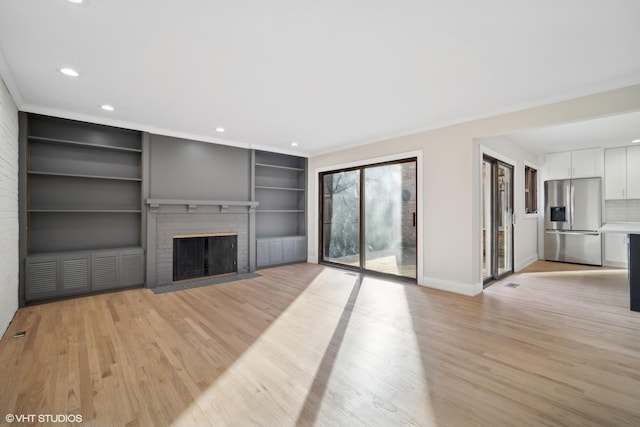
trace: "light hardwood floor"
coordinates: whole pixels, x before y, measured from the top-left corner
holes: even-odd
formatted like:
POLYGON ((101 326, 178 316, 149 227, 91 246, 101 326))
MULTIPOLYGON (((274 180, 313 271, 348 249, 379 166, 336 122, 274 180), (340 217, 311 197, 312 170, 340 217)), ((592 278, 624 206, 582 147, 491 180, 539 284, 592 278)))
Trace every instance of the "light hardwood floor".
POLYGON ((0 344, 0 424, 7 414, 81 414, 86 424, 124 426, 202 425, 233 426, 263 425, 382 426, 408 425, 431 426, 518 426, 529 425, 574 426, 640 426, 640 313, 628 311, 628 287, 625 271, 604 269, 551 272, 544 266, 494 284, 478 297, 467 297, 421 287, 355 275, 319 265, 302 264, 259 271, 263 277, 160 295, 141 289, 75 299, 20 309, 0 344), (13 332, 27 330, 26 338, 12 339, 13 332), (504 286, 511 282, 520 284, 514 288, 504 286))

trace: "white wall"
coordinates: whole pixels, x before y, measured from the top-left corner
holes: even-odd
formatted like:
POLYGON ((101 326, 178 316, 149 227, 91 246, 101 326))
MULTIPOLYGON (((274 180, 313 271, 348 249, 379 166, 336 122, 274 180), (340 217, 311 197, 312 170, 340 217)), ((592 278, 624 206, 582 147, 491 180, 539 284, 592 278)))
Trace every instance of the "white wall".
MULTIPOLYGON (((472 295, 482 292, 480 244, 481 217, 480 212, 481 201, 478 180, 480 173, 480 145, 474 138, 496 136, 519 130, 559 124, 612 114, 640 110, 640 84, 624 88, 488 118, 432 130, 316 156, 309 158, 309 178, 310 186, 317 182, 317 171, 337 165, 353 162, 362 162, 372 158, 391 156, 397 153, 423 151, 423 178, 420 182, 424 197, 424 206, 421 213, 422 225, 421 230, 424 247, 422 255, 424 273, 422 283, 426 286, 472 295)), ((318 262, 318 229, 316 219, 318 208, 317 188, 311 188, 308 210, 309 216, 309 235, 308 258, 310 262, 318 262)))
POLYGON ((481 138, 476 141, 481 145, 481 151, 493 157, 506 162, 514 166, 514 212, 516 219, 514 230, 514 268, 517 272, 538 259, 538 214, 525 214, 524 172, 525 164, 539 171, 540 167, 537 163, 537 155, 525 149, 505 136, 481 138))
POLYGON ((0 78, 0 336, 4 333, 18 308, 19 256, 18 191, 18 111, 3 81, 0 78))

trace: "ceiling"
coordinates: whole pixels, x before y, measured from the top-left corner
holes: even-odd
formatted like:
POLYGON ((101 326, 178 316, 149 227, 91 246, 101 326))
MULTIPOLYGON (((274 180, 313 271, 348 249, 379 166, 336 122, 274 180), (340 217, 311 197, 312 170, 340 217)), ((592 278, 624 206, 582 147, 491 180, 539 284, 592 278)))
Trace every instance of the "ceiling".
POLYGON ((639 83, 640 2, 636 0, 489 0, 481 2, 474 0, 352 0, 348 1, 252 0, 225 1, 201 0, 87 0, 81 5, 64 0, 0 1, 0 71, 20 110, 55 115, 226 144, 311 155, 404 134, 639 83), (81 75, 73 79, 58 72, 61 67, 75 68, 81 75), (101 111, 100 104, 114 105, 115 111, 101 111), (216 132, 215 127, 225 127, 225 133, 216 132))
POLYGON ((632 144, 632 140, 640 140, 640 111, 624 114, 599 118, 549 127, 527 130, 508 134, 507 137, 533 153, 541 154, 590 148, 627 146, 632 144))

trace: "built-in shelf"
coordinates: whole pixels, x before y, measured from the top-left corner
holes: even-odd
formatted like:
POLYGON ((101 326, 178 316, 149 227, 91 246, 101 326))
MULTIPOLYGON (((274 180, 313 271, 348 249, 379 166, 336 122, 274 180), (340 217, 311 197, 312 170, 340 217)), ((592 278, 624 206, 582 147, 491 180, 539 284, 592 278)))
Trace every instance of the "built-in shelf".
POLYGON ((256 189, 273 190, 295 191, 305 192, 304 191, 306 190, 303 188, 299 188, 281 187, 261 186, 255 186, 256 189))
POLYGON ((142 149, 122 147, 100 144, 96 144, 78 141, 67 140, 61 139, 51 138, 36 136, 28 136, 28 140, 36 142, 41 142, 53 144, 66 145, 76 146, 99 149, 116 151, 135 152, 141 153, 142 149))
POLYGON ((265 234, 256 235, 256 239, 260 240, 271 239, 306 239, 306 235, 276 235, 268 234, 269 233, 265 234))
POLYGON ((256 264, 258 268, 306 260, 306 220, 305 209, 307 192, 306 159, 301 157, 255 150, 254 163, 254 190, 255 199, 260 202, 260 208, 256 210, 256 246, 256 264))
POLYGON ((112 209, 28 209, 28 212, 33 213, 141 213, 141 210, 134 210, 112 209))
POLYGON ((113 247, 111 248, 75 250, 67 251, 55 251, 33 252, 28 255, 25 260, 25 298, 26 302, 40 301, 55 298, 91 294, 91 293, 142 286, 144 282, 144 249, 140 247, 113 247))
POLYGON ((142 178, 117 177, 113 176, 105 176, 91 175, 81 174, 61 173, 53 172, 31 171, 26 172, 31 175, 36 175, 57 176, 61 177, 82 178, 109 180, 134 181, 142 181, 142 178))
POLYGON ((177 199, 147 199, 146 204, 151 206, 164 205, 190 205, 195 206, 199 205, 218 206, 241 206, 254 207, 258 206, 259 202, 247 201, 230 201, 208 200, 177 199))
POLYGON ((278 169, 294 171, 303 172, 306 170, 304 168, 294 167, 275 165, 271 164, 259 163, 254 164, 259 167, 271 168, 278 169))
POLYGON ((301 213, 305 212, 305 211, 301 209, 297 209, 295 210, 256 210, 257 213, 301 213))
MULTIPOLYGON (((139 247, 142 233, 142 141, 140 132, 131 130, 34 114, 27 114, 26 126, 27 134, 24 138, 27 168, 23 171, 26 179, 26 195, 25 256, 42 252, 91 251, 113 248, 139 247)), ((138 273, 143 270, 137 265, 138 273)))
POLYGON ((284 236, 264 237, 257 237, 256 242, 256 262, 258 267, 263 267, 305 261, 307 257, 306 250, 306 237, 298 235, 282 235, 284 236))

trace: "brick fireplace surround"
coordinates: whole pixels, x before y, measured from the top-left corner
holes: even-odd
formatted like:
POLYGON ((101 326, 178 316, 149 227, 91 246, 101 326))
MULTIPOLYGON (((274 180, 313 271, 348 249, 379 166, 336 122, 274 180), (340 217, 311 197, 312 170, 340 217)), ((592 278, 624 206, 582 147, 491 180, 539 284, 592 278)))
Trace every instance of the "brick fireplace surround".
POLYGON ((151 288, 171 284, 173 276, 173 237, 177 235, 194 234, 223 233, 232 232, 237 234, 237 261, 238 273, 245 273, 255 271, 255 234, 255 209, 258 202, 158 199, 147 199, 146 231, 147 251, 146 257, 147 279, 147 286, 151 288))

